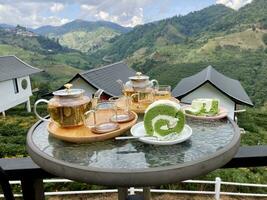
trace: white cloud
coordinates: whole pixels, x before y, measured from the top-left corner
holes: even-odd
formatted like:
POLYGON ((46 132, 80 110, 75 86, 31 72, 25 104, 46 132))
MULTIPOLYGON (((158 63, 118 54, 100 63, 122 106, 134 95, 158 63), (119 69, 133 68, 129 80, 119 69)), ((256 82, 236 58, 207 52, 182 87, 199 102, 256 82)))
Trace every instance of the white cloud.
POLYGON ((100 19, 107 20, 108 20, 110 16, 109 17, 109 13, 102 11, 101 11, 97 14, 95 15, 98 17, 100 17, 100 19))
POLYGON ((81 16, 80 14, 79 18, 89 18, 93 20, 103 20, 110 21, 121 24, 121 25, 126 26, 130 26, 132 27, 144 23, 144 19, 143 8, 145 6, 149 3, 153 2, 153 0, 119 0, 121 1, 115 0, 108 0, 96 1, 92 0, 85 3, 80 6, 81 12, 81 16))
POLYGON ((141 17, 137 16, 133 16, 131 19, 131 23, 129 24, 128 25, 128 26, 132 26, 132 27, 143 23, 143 19, 141 17))
POLYGON ((18 24, 23 26, 36 28, 37 27, 44 25, 55 25, 55 26, 64 24, 65 23, 70 21, 70 20, 66 18, 62 18, 55 16, 43 16, 39 14, 46 8, 50 8, 51 5, 47 6, 47 4, 43 3, 37 3, 33 2, 27 3, 21 3, 21 4, 17 2, 16 4, 0 4, 0 19, 1 19, 0 23, 4 23, 13 25, 17 25, 18 24))
POLYGON ((53 3, 53 4, 50 8, 51 11, 57 13, 55 12, 59 12, 65 9, 63 8, 65 7, 64 4, 60 3, 53 3))
POLYGON ((133 27, 137 25, 143 24, 144 23, 143 19, 144 21, 143 16, 144 18, 143 13, 143 8, 139 8, 139 12, 137 12, 137 15, 136 15, 131 18, 130 19, 128 22, 129 23, 124 25, 126 26, 133 27))
POLYGON ((134 26, 144 23, 144 14, 143 8, 148 5, 155 4, 155 0, 84 0, 78 0, 74 1, 70 0, 45 0, 47 1, 39 0, 0 0, 0 23, 5 23, 14 25, 19 24, 28 27, 36 27, 44 25, 60 25, 68 21, 76 19, 92 20, 102 20, 114 22, 126 26, 134 26), (78 5, 80 12, 74 11, 69 14, 66 12, 72 9, 72 5, 76 10, 78 5))
POLYGON ((252 0, 216 0, 216 3, 219 4, 224 4, 226 6, 234 9, 237 10, 243 6, 247 4, 252 2, 252 0))
POLYGON ((136 1, 123 0, 119 1, 115 0, 102 0, 100 4, 98 1, 92 1, 88 3, 80 5, 81 13, 82 14, 78 17, 82 19, 87 18, 88 18, 92 20, 103 20, 118 23, 124 26, 130 26, 132 27, 144 23, 144 19, 143 8, 146 5, 150 2, 152 2, 152 0, 134 0, 136 1))
POLYGON ((83 10, 91 11, 96 9, 96 6, 92 5, 90 5, 82 4, 81 7, 82 11, 83 10))

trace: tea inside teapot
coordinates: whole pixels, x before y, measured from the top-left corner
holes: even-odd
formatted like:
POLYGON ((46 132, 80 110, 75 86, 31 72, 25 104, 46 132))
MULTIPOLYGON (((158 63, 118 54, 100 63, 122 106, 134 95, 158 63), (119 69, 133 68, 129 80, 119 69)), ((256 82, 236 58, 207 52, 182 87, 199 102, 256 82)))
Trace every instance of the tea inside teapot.
POLYGON ((41 117, 37 112, 36 108, 37 106, 40 102, 44 102, 48 104, 47 108, 50 115, 51 120, 55 123, 60 127, 71 127, 84 125, 85 121, 85 115, 84 115, 86 111, 90 110, 91 106, 91 103, 90 98, 84 95, 84 90, 80 89, 71 89, 69 88, 73 85, 69 84, 65 84, 66 89, 60 90, 53 92, 54 97, 48 101, 44 99, 41 99, 36 102, 34 106, 34 111, 37 117, 42 120, 45 121, 51 121, 41 117))
POLYGON ((158 81, 154 79, 155 80, 149 80, 149 77, 145 75, 144 76, 141 72, 137 72, 135 76, 129 77, 130 80, 124 84, 123 84, 121 80, 116 81, 121 85, 123 94, 124 95, 129 97, 136 93, 136 92, 145 91, 149 92, 153 87, 157 87, 158 83, 158 81))
POLYGON ((79 126, 83 125, 85 120, 84 113, 90 109, 91 108, 91 104, 90 102, 86 103, 84 101, 85 99, 79 97, 74 99, 74 98, 70 99, 64 98, 64 100, 61 99, 57 97, 56 97, 49 103, 48 107, 48 111, 50 114, 52 120, 57 123, 60 127, 64 127, 79 126), (76 102, 74 104, 73 100, 74 101, 76 102))

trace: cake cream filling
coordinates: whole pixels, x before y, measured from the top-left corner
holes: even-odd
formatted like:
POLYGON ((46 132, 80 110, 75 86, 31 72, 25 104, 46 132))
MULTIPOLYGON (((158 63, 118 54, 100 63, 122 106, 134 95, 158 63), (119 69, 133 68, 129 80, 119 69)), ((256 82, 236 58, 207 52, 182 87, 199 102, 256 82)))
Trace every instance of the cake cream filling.
POLYGON ((155 132, 156 132, 155 125, 155 123, 159 120, 164 119, 162 120, 167 120, 169 123, 160 127, 161 130, 167 130, 171 128, 173 128, 178 124, 176 123, 180 120, 177 118, 175 118, 171 116, 165 115, 159 115, 155 117, 152 120, 152 125, 155 132))

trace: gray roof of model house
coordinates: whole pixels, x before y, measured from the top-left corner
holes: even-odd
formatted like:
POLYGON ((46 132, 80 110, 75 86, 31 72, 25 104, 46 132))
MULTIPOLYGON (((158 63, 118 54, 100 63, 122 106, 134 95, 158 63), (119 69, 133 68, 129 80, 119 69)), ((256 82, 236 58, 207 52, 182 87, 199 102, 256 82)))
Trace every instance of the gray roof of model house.
POLYGON ((9 80, 15 78, 23 77, 29 75, 43 71, 37 68, 33 67, 26 63, 21 60, 15 56, 0 56, 0 81, 4 81, 9 80))
POLYGON ((123 81, 124 83, 128 81, 128 77, 135 75, 136 73, 133 69, 129 68, 128 65, 121 61, 122 62, 119 62, 108 65, 90 70, 83 72, 79 73, 68 82, 70 82, 78 77, 80 77, 95 88, 98 89, 103 89, 105 93, 111 96, 116 96, 121 95, 121 86, 116 81, 119 79, 123 81))
POLYGON ((253 106, 253 104, 249 97, 242 86, 238 80, 235 80, 228 77, 220 73, 211 66, 208 66, 208 67, 204 69, 198 73, 192 76, 182 79, 172 91, 172 95, 177 98, 181 98, 185 96, 203 85, 207 82, 211 84, 220 91, 226 95, 230 98, 235 102, 239 104, 245 104, 251 106, 253 106))

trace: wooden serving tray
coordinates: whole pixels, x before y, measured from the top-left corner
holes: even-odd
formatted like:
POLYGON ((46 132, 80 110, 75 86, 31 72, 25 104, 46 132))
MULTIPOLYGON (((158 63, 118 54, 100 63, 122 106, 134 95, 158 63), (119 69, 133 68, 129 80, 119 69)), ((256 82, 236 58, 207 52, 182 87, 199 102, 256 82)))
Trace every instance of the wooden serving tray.
POLYGON ((49 133, 54 137, 61 140, 74 143, 84 143, 101 141, 113 138, 118 136, 124 133, 132 127, 137 121, 138 117, 136 113, 132 112, 133 115, 135 116, 133 120, 128 122, 123 123, 119 123, 120 128, 116 130, 106 133, 98 134, 91 131, 91 129, 85 126, 74 127, 68 128, 62 128, 58 127, 55 123, 51 122, 48 124, 47 128, 49 133))
MULTIPOLYGON (((142 108, 138 108, 136 105, 138 104, 132 104, 130 109, 136 113, 141 114, 143 114, 144 113, 146 109, 142 108)), ((174 97, 170 97, 172 98, 168 99, 177 103, 181 102, 180 101, 174 97)))

